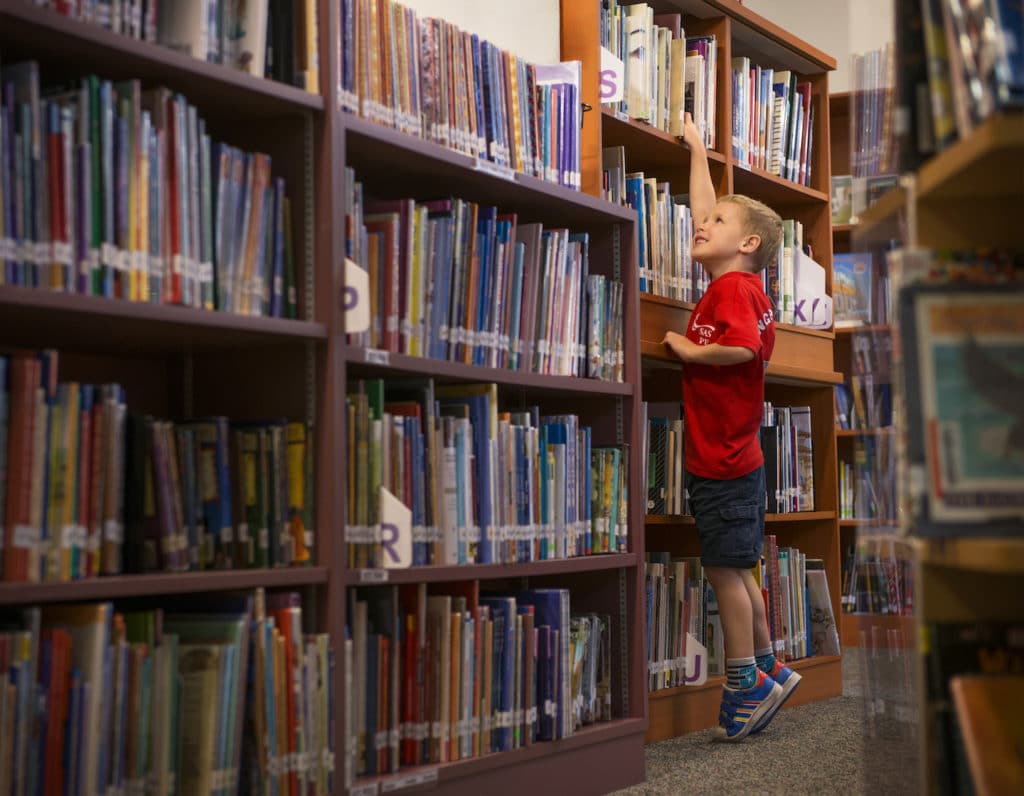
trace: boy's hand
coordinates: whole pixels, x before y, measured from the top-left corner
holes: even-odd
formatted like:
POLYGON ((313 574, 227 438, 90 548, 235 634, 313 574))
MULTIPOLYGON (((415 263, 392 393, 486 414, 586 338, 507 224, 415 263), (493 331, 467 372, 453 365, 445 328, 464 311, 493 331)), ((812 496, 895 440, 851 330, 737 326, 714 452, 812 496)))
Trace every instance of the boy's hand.
POLYGON ((684 116, 683 133, 681 137, 686 145, 692 150, 703 149, 704 145, 702 137, 699 130, 693 121, 690 113, 686 112, 684 116))
POLYGON ((672 331, 667 331, 661 343, 667 346, 678 358, 684 362, 688 362, 693 361, 695 353, 700 347, 684 336, 672 331))

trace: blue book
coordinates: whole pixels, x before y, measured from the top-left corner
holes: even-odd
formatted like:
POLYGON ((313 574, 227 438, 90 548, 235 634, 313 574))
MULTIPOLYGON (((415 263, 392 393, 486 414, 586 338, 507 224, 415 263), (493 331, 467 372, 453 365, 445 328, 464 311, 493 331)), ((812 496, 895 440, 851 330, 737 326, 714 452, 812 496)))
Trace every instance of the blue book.
POLYGON ((511 370, 520 370, 521 347, 523 299, 525 244, 521 242, 515 242, 512 261, 512 292, 510 298, 510 323, 508 331, 509 337, 509 352, 507 360, 507 367, 511 370))
POLYGON ((645 197, 643 179, 642 175, 626 175, 626 204, 635 209, 637 214, 637 225, 636 229, 638 246, 639 280, 639 288, 641 292, 648 292, 648 277, 649 271, 647 263, 647 248, 645 231, 647 222, 646 216, 645 197))
POLYGON ((489 137, 487 122, 486 97, 483 84, 483 70, 481 44, 480 37, 474 34, 471 38, 472 61, 474 78, 473 83, 473 98, 476 108, 477 129, 475 133, 477 138, 476 145, 478 156, 486 160, 488 156, 487 152, 489 137))
MULTIPOLYGON (((8 390, 8 357, 0 355, 0 511, 6 506, 5 497, 7 478, 7 434, 9 407, 8 390)), ((3 548, 0 544, 0 572, 3 572, 3 548)))
POLYGON ((427 336, 428 340, 426 347, 427 355, 432 358, 443 359, 447 358, 447 332, 452 262, 452 220, 450 199, 434 202, 428 202, 428 223, 433 244, 431 252, 432 292, 428 316, 427 336), (441 335, 443 327, 446 333, 441 335))
POLYGON ((482 207, 479 212, 477 228, 478 267, 477 294, 468 298, 474 308, 472 317, 471 342, 468 343, 471 363, 478 365, 485 365, 485 348, 481 334, 487 330, 486 321, 489 309, 493 303, 493 289, 492 285, 494 270, 495 228, 497 216, 497 207, 482 207))
POLYGON ((567 589, 540 588, 517 592, 515 596, 517 604, 534 605, 535 622, 538 627, 546 625, 551 628, 553 634, 558 633, 556 646, 552 638, 552 654, 553 662, 548 672, 551 688, 551 699, 554 703, 554 710, 542 711, 541 725, 545 726, 545 717, 554 720, 547 725, 552 734, 548 736, 541 735, 542 739, 566 737, 572 732, 569 653, 570 594, 567 589))
POLYGON ((480 604, 490 607, 494 628, 495 650, 494 654, 493 679, 496 689, 491 693, 496 693, 498 698, 492 700, 492 710, 496 719, 492 722, 492 750, 497 751, 506 751, 512 749, 514 705, 515 639, 517 604, 514 597, 481 596, 480 604))

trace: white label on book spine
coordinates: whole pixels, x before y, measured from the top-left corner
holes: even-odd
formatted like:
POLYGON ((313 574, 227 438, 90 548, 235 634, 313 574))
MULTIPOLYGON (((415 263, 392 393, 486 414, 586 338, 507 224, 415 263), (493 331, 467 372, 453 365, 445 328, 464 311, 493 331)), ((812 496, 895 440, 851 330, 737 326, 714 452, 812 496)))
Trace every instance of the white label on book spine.
POLYGON ((378 349, 368 348, 365 351, 365 361, 368 363, 384 366, 389 366, 389 353, 390 352, 378 349))
POLYGON ((531 706, 528 710, 526 719, 527 723, 532 724, 538 722, 538 710, 536 706, 531 706))
POLYGON ((112 519, 104 520, 103 531, 103 537, 106 541, 118 544, 123 543, 123 526, 121 522, 112 519))
POLYGON ((362 569, 360 572, 360 582, 365 583, 383 583, 387 582, 389 578, 389 574, 387 569, 362 569))
POLYGON ((544 715, 550 717, 555 717, 557 713, 557 710, 555 702, 551 700, 545 700, 543 705, 544 711, 544 715))
POLYGON ((515 181, 515 172, 513 169, 488 160, 477 158, 474 164, 474 169, 505 180, 511 181, 515 181))
POLYGON ((39 528, 26 525, 15 525, 14 529, 12 542, 14 547, 34 550, 39 546, 41 535, 39 528))

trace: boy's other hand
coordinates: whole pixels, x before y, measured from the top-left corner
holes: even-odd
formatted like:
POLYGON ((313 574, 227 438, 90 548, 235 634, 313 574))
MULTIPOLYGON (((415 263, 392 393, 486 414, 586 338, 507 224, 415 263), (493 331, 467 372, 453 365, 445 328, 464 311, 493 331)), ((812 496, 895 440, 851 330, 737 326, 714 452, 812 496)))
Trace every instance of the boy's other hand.
POLYGON ((692 361, 695 349, 699 349, 699 347, 683 335, 677 333, 672 331, 667 331, 661 343, 668 347, 678 358, 684 362, 692 361))
POLYGON ((684 115, 683 134, 681 136, 685 144, 693 150, 699 148, 703 148, 703 141, 699 130, 695 124, 690 113, 686 112, 684 115))

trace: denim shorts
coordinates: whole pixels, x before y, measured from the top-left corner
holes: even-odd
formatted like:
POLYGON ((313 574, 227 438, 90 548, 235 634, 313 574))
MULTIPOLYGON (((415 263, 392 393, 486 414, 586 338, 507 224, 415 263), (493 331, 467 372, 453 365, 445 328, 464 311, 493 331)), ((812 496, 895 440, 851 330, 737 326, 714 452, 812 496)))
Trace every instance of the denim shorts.
POLYGON ((763 550, 765 514, 765 484, 764 469, 762 465, 747 475, 735 479, 721 480, 705 478, 686 472, 686 485, 697 527, 701 550, 701 561, 704 566, 748 569, 759 563, 763 550))

